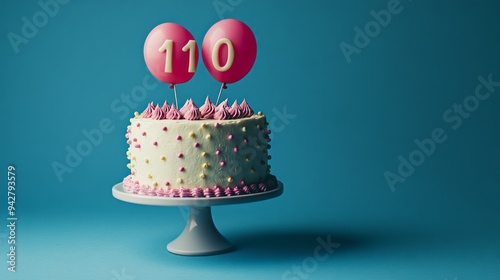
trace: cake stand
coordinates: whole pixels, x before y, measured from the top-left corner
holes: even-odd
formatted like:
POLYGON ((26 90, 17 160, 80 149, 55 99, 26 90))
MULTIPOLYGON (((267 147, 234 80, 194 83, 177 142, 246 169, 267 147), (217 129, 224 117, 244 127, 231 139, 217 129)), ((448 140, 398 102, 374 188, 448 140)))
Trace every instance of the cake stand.
POLYGON ((112 193, 115 198, 126 202, 146 205, 165 206, 189 206, 189 217, 186 226, 181 234, 174 240, 167 245, 167 250, 174 254, 183 255, 213 255, 227 252, 232 250, 235 246, 222 235, 216 228, 212 218, 211 210, 211 206, 246 203, 269 199, 280 196, 283 192, 283 184, 279 181, 277 188, 265 192, 225 197, 196 198, 192 197, 187 198, 171 197, 163 197, 135 194, 126 192, 123 187, 121 182, 112 187, 112 193))

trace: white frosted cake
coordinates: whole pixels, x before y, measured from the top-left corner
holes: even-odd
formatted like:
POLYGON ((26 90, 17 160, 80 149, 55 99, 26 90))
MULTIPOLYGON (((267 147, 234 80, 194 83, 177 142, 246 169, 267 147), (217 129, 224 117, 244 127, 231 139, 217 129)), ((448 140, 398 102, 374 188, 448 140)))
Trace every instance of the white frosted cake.
POLYGON ((208 98, 200 109, 189 99, 180 111, 166 102, 161 106, 150 103, 142 114, 136 114, 127 130, 129 148, 127 152, 131 174, 124 179, 124 189, 128 192, 151 195, 177 197, 212 197, 240 195, 266 191, 275 188, 277 184, 276 178, 270 174, 270 166, 268 165, 270 141, 266 118, 262 113, 255 114, 244 100, 239 106, 236 101, 230 107, 226 100, 216 107, 208 98))

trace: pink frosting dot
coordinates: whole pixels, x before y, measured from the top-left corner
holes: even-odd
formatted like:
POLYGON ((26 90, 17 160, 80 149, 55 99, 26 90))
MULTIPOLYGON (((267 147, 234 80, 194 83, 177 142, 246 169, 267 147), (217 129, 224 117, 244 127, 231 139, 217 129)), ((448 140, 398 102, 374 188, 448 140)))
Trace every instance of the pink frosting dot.
POLYGON ((155 141, 153 144, 155 146, 159 145, 157 144, 159 143, 155 141))
POLYGON ((194 147, 197 148, 201 145, 197 142, 195 144, 194 142, 194 147))
POLYGON ((228 140, 232 140, 233 139, 233 135, 231 134, 229 134, 227 138, 228 140))
POLYGON ((178 158, 182 158, 183 156, 182 152, 181 154, 180 152, 178 155, 178 158))
POLYGON ((142 136, 146 136, 146 132, 144 132, 143 131, 142 136))
POLYGON ((184 172, 185 170, 185 168, 184 167, 180 167, 179 170, 180 172, 184 172))
POLYGON ((136 142, 137 142, 137 138, 133 138, 133 141, 136 142))
POLYGON ((127 140, 127 144, 131 144, 133 142, 131 140, 127 140))
POLYGON ((170 186, 170 182, 167 181, 165 184, 166 186, 170 186))
POLYGON ((138 148, 142 147, 141 146, 140 144, 137 144, 133 147, 138 148))
POLYGON ((214 123, 214 127, 216 128, 219 127, 219 123, 215 122, 217 123, 214 123))
POLYGON ((135 126, 140 127, 140 123, 136 123, 138 124, 135 126))
POLYGON ((183 139, 182 138, 179 134, 176 139, 179 140, 183 139))
POLYGON ((238 147, 234 147, 233 150, 233 152, 237 153, 238 151, 238 147))
POLYGON ((163 131, 167 131, 167 127, 166 126, 162 128, 163 131))
POLYGON ((218 164, 222 167, 226 166, 225 165, 225 162, 223 161, 222 161, 218 164))
POLYGON ((215 154, 218 155, 220 154, 220 150, 218 148, 216 151, 215 149, 215 154))

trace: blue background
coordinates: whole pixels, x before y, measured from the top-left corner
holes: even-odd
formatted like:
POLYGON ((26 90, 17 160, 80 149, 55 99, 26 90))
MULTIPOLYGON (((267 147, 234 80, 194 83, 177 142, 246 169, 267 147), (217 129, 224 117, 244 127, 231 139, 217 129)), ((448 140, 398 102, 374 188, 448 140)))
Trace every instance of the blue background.
MULTIPOLYGON (((402 12, 392 15, 390 22, 347 60, 339 46, 343 42, 354 46, 355 26, 362 29, 374 19, 369 11, 387 9, 388 1, 75 1, 60 6, 58 12, 16 51, 7 36, 11 32, 22 35, 23 16, 33 23, 33 16, 43 8, 35 1, 2 1, 0 5, 0 57, 1 61, 0 110, 4 119, 0 147, 3 175, 0 197, 0 215, 7 225, 7 165, 14 164, 17 170, 17 273, 7 272, 7 226, 0 226, 0 279, 302 279, 440 279, 500 279, 500 187, 500 86, 454 130, 442 115, 474 94, 479 75, 500 82, 500 6, 497 1, 401 1, 402 12), (277 199, 249 204, 213 207, 215 223, 224 235, 239 245, 239 250, 223 255, 204 257, 184 257, 168 253, 164 246, 178 235, 185 225, 186 208, 133 205, 112 198, 110 188, 128 174, 124 133, 130 116, 151 101, 173 100, 167 85, 160 83, 126 113, 112 108, 113 101, 123 106, 122 95, 127 95, 149 75, 142 57, 143 42, 150 30, 161 22, 176 22, 189 29, 200 44, 209 27, 222 18, 239 18, 252 28, 258 40, 258 57, 250 74, 223 93, 229 100, 247 98, 252 107, 275 119, 271 164, 273 172, 285 185, 285 193, 277 199), (406 158, 417 148, 413 140, 429 138, 434 128, 442 128, 447 137, 404 182, 396 183, 392 191, 383 174, 387 171, 397 174, 400 155, 406 158), (86 139, 81 130, 94 130, 107 117, 114 127, 71 172, 58 179, 52 165, 55 161, 65 165, 66 146, 73 148, 86 139), (328 239, 340 245, 325 261, 312 261, 318 238, 328 239), (286 275, 294 266, 303 267, 301 275, 286 275), (225 11, 216 11, 221 2, 229 6, 225 11), (279 119, 284 110, 293 117, 279 119)), ((214 100, 220 84, 213 80, 200 60, 195 78, 177 88, 182 102, 191 96, 199 105, 208 93, 214 100)))

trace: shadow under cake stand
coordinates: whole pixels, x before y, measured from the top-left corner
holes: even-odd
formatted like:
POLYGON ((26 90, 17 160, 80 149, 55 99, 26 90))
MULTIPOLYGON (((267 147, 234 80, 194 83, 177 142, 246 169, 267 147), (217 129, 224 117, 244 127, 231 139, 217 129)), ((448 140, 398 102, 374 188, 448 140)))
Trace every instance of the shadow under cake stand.
POLYGON ((166 206, 189 206, 189 217, 186 226, 181 234, 174 240, 167 245, 167 250, 174 254, 183 255, 211 255, 223 253, 233 250, 235 246, 222 235, 216 228, 212 218, 211 210, 211 206, 246 203, 259 201, 274 198, 280 196, 283 192, 283 186, 282 182, 278 181, 277 188, 264 192, 234 196, 200 198, 190 197, 181 198, 179 197, 169 197, 153 196, 129 193, 124 190, 122 183, 115 184, 112 189, 112 193, 115 198, 126 202, 145 205, 166 206))

